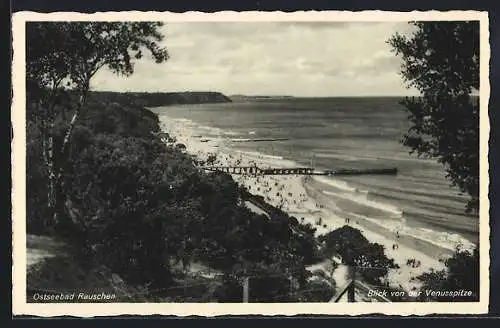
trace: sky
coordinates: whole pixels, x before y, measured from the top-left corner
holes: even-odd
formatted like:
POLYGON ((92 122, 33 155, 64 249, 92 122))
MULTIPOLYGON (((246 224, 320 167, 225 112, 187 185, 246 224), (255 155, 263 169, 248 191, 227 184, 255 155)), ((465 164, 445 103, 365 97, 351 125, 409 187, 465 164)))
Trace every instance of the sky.
POLYGON ((167 23, 161 29, 166 38, 160 43, 168 49, 170 57, 165 63, 157 64, 147 56, 136 62, 134 74, 130 77, 116 76, 106 70, 102 70, 95 75, 91 83, 92 90, 151 92, 216 91, 229 95, 286 95, 300 97, 385 96, 417 95, 415 90, 406 88, 399 73, 402 60, 392 52, 387 40, 396 32, 407 34, 412 33, 412 26, 404 22, 173 22, 167 23))

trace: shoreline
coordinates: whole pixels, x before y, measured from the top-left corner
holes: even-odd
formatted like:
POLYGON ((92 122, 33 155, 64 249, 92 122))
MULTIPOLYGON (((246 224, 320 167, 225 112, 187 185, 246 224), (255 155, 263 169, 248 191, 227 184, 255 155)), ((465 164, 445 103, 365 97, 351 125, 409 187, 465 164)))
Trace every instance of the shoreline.
MULTIPOLYGON (((241 175, 232 174, 233 179, 239 184, 246 187, 250 193, 263 196, 266 202, 283 210, 303 223, 310 223, 316 230, 316 236, 329 232, 348 224, 357 229, 371 242, 384 245, 386 256, 393 259, 401 268, 389 270, 388 279, 391 286, 410 290, 419 286, 418 282, 411 281, 411 279, 425 272, 444 269, 444 264, 441 260, 451 256, 455 251, 450 247, 445 247, 403 232, 395 234, 393 230, 360 215, 353 214, 348 222, 345 216, 339 216, 336 212, 334 202, 327 195, 312 187, 305 177, 295 176, 263 176, 241 175), (414 259, 421 264, 417 267, 412 267, 406 264, 409 259, 414 259), (397 244, 397 249, 392 248, 397 244)), ((231 149, 226 143, 232 141, 228 139, 211 137, 208 142, 199 140, 203 132, 196 130, 196 125, 179 126, 179 122, 186 121, 185 119, 176 120, 161 114, 159 118, 161 130, 175 136, 179 142, 186 145, 186 153, 195 156, 200 160, 205 160, 210 154, 215 154, 217 158, 215 165, 228 166, 234 165, 268 167, 293 167, 295 163, 280 156, 265 155, 256 152, 231 149)), ((343 285, 342 281, 338 281, 339 285, 343 285)))
MULTIPOLYGON (((453 256, 454 250, 442 246, 423 239, 420 239, 414 236, 402 232, 397 235, 380 224, 377 224, 374 220, 370 220, 362 216, 353 213, 352 216, 355 222, 354 226, 359 225, 388 239, 392 239, 399 244, 401 244, 413 249, 419 249, 426 255, 433 258, 441 259, 453 256)), ((327 200, 327 196, 322 194, 307 184, 306 178, 304 178, 304 185, 309 195, 323 203, 328 209, 331 201, 327 200)))

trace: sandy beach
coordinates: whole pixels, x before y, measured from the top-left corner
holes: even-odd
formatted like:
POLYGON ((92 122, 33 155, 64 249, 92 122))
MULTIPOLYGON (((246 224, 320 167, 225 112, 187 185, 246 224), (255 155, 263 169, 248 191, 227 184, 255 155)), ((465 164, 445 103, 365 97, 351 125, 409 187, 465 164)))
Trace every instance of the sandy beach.
MULTIPOLYGON (((399 265, 399 269, 389 270, 388 279, 391 286, 410 290, 418 287, 418 283, 410 279, 432 269, 437 270, 443 269, 444 265, 441 260, 451 255, 455 247, 460 244, 461 240, 440 240, 436 238, 432 240, 424 235, 419 236, 411 235, 403 222, 392 221, 392 225, 377 222, 368 218, 353 214, 348 218, 337 215, 335 209, 335 205, 325 193, 321 193, 312 187, 315 183, 314 178, 299 176, 264 176, 238 175, 234 174, 233 179, 240 184, 245 186, 251 193, 263 196, 267 202, 283 210, 303 223, 309 223, 317 229, 316 235, 320 235, 336 229, 348 224, 361 231, 366 238, 371 242, 382 244, 385 248, 386 255, 391 258, 399 265), (413 259, 420 265, 412 266, 407 264, 409 259, 413 259)), ((278 156, 272 156, 251 152, 236 151, 230 147, 231 141, 230 136, 221 134, 220 138, 206 137, 190 121, 181 119, 173 120, 163 115, 159 115, 160 126, 163 131, 175 136, 178 142, 185 144, 187 152, 201 160, 206 160, 210 154, 216 155, 217 159, 214 165, 219 166, 251 166, 255 165, 262 168, 271 167, 292 167, 297 165, 278 156)), ((346 282, 345 271, 340 268, 335 272, 334 277, 339 288, 346 282)), ((312 271, 326 265, 320 263, 308 268, 312 271)))

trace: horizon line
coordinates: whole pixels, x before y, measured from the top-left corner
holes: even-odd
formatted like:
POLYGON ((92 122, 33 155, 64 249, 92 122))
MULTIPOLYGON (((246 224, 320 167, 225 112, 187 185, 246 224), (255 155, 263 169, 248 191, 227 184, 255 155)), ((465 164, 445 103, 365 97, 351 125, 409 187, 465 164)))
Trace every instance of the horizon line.
POLYGON ((377 94, 369 95, 371 94, 353 95, 304 95, 282 94, 257 94, 235 93, 226 93, 221 91, 211 90, 179 90, 175 91, 147 90, 149 91, 141 90, 125 90, 121 91, 111 90, 98 90, 94 89, 89 91, 94 92, 104 92, 127 93, 185 93, 190 92, 195 93, 212 92, 216 92, 224 95, 228 97, 278 97, 301 98, 357 98, 370 97, 374 98, 379 97, 379 98, 386 97, 413 97, 422 96, 419 94, 391 94, 383 95, 377 94))

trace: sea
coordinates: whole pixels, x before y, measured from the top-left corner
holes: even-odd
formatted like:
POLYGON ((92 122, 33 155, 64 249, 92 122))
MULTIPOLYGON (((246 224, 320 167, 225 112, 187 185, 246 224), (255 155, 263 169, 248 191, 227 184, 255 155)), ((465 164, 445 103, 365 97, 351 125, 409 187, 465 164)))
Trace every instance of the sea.
POLYGON ((292 161, 302 167, 313 167, 318 170, 333 169, 352 169, 397 168, 397 175, 368 175, 325 177, 320 176, 314 177, 313 188, 334 200, 340 214, 350 215, 355 214, 383 222, 404 222, 407 228, 439 233, 462 238, 472 243, 477 243, 479 239, 479 216, 465 213, 468 196, 460 192, 446 177, 445 167, 434 159, 419 158, 400 142, 410 125, 407 113, 397 97, 363 98, 268 98, 224 103, 179 105, 153 108, 154 113, 184 122, 189 121, 207 138, 223 138, 232 149, 253 154, 257 153, 288 162, 292 161))

